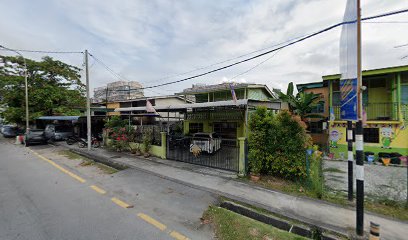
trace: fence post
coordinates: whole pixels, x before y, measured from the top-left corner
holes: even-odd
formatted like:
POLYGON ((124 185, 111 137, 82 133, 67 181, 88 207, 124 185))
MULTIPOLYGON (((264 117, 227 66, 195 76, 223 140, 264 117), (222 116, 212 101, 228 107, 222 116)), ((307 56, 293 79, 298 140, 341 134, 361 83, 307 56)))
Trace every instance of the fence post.
POLYGON ((161 155, 162 159, 166 159, 167 155, 166 157, 167 149, 167 141, 166 136, 167 138, 167 133, 165 132, 161 132, 161 152, 162 150, 161 155))
POLYGON ((245 148, 245 137, 240 137, 238 138, 239 144, 239 176, 246 176, 246 171, 245 148))

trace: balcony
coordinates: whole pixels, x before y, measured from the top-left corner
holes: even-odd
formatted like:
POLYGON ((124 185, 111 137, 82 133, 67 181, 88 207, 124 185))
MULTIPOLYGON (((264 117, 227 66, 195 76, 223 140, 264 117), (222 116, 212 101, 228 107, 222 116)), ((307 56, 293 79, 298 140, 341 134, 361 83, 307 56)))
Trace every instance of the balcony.
MULTIPOLYGON (((364 109, 366 112, 368 121, 395 121, 399 120, 398 117, 398 103, 388 102, 390 103, 368 103, 363 105, 364 109)), ((341 120, 340 115, 340 106, 333 106, 336 121, 337 120, 341 120)))

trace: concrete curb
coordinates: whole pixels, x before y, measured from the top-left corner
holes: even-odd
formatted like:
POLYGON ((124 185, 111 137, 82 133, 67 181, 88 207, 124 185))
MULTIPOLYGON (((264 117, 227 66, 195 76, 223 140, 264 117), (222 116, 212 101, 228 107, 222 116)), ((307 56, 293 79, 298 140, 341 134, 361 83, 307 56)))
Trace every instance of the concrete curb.
MULTIPOLYGON (((321 222, 298 215, 297 213, 290 209, 279 209, 266 205, 223 192, 214 189, 173 178, 154 171, 133 165, 124 163, 120 160, 118 161, 113 158, 106 157, 96 153, 92 154, 81 150, 68 148, 72 151, 82 156, 87 157, 95 161, 117 168, 132 168, 170 181, 196 189, 208 192, 215 195, 225 197, 234 201, 245 203, 255 207, 262 208, 268 211, 284 218, 303 223, 301 224, 316 226, 334 233, 341 235, 351 236, 352 230, 348 228, 336 226, 325 222, 321 222)), ((293 197, 292 195, 260 187, 250 183, 249 184, 245 182, 220 176, 216 176, 230 181, 234 181, 241 184, 245 184, 258 189, 269 192, 273 192, 286 195, 293 197)), ((321 203, 341 208, 350 209, 352 208, 347 206, 345 207, 331 203, 319 200, 312 199, 305 197, 295 197, 306 201, 321 202, 321 203)), ((369 213, 376 216, 405 224, 407 222, 367 211, 369 213)), ((156 164, 167 165, 165 166, 186 170, 190 170, 188 169, 182 168, 155 161, 151 161, 156 164)), ((193 171, 193 172, 204 175, 212 176, 213 175, 201 172, 193 171)), ((127 156, 121 153, 118 155, 127 156)), ((140 158, 143 160, 147 160, 140 158)))
POLYGON ((93 160, 96 162, 98 162, 106 165, 119 170, 123 170, 127 168, 132 168, 133 166, 119 162, 107 157, 98 156, 87 152, 75 149, 68 149, 72 152, 82 156, 93 160))
MULTIPOLYGON (((303 226, 295 224, 289 223, 288 221, 260 213, 244 206, 232 202, 226 201, 221 203, 220 207, 227 209, 236 213, 267 224, 285 231, 309 238, 313 238, 314 232, 319 231, 321 234, 321 240, 336 240, 333 237, 323 233, 326 229, 320 229, 315 226, 303 226)), ((346 235, 342 237, 347 237, 346 235)))
MULTIPOLYGON (((136 169, 145 173, 149 174, 183 185, 196 189, 208 192, 214 194, 218 196, 222 196, 235 201, 244 203, 260 208, 262 208, 268 211, 286 218, 303 223, 306 225, 313 225, 341 235, 348 235, 348 229, 342 228, 332 225, 325 223, 317 222, 311 219, 306 218, 296 215, 296 213, 289 210, 284 211, 265 205, 252 201, 239 197, 225 193, 220 191, 197 185, 187 182, 176 179, 142 168, 132 165, 120 163, 114 159, 109 158, 95 155, 88 153, 84 151, 73 149, 69 149, 72 151, 80 155, 115 168, 117 168, 113 166, 127 166, 125 167, 136 169)), ((229 179, 227 179, 233 181, 235 180, 229 179)), ((241 182, 240 182, 242 184, 246 184, 241 182)), ((271 191, 271 190, 265 189, 271 191)))

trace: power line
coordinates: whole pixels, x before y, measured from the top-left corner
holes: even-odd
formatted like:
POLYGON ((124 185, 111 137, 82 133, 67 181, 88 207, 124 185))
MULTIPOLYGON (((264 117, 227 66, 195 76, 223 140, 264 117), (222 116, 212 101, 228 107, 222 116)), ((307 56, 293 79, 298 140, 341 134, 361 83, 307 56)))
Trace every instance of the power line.
MULTIPOLYGON (((271 53, 290 46, 308 39, 338 27, 347 24, 351 24, 356 22, 356 20, 352 21, 347 21, 335 24, 301 38, 274 49, 265 52, 243 60, 224 66, 207 72, 190 77, 170 82, 144 87, 143 89, 153 88, 177 83, 182 82, 203 76, 222 70, 226 69, 239 64, 252 60, 271 53)), ((374 19, 397 14, 408 12, 408 8, 403 10, 400 10, 377 15, 364 18, 361 20, 367 20, 374 19)))
POLYGON ((231 80, 235 79, 235 78, 243 75, 249 72, 258 67, 272 58, 275 57, 280 50, 277 51, 272 55, 266 59, 262 61, 254 66, 243 72, 238 74, 231 78, 229 79, 231 80))
POLYGON ((0 49, 0 50, 13 51, 25 52, 36 53, 56 54, 84 54, 84 52, 82 51, 53 51, 39 50, 35 50, 17 49, 7 49, 0 45, 0 47, 2 47, 5 49, 0 49))
POLYGON ((408 44, 404 44, 402 45, 394 46, 394 48, 398 48, 408 46, 408 44))
POLYGON ((248 56, 255 53, 263 51, 267 49, 281 45, 295 40, 303 37, 307 35, 303 35, 303 36, 294 37, 294 38, 276 44, 263 48, 250 52, 244 54, 228 59, 223 60, 219 62, 214 63, 210 65, 199 67, 186 72, 180 73, 173 75, 168 76, 154 80, 152 81, 159 81, 167 79, 185 75, 189 73, 195 72, 201 70, 202 70, 218 65, 247 56, 248 56))
MULTIPOLYGON (((147 89, 159 87, 186 81, 192 79, 207 75, 215 72, 220 71, 245 62, 249 61, 282 49, 303 41, 343 25, 355 23, 358 20, 342 22, 330 26, 311 34, 306 35, 302 37, 298 38, 293 41, 287 41, 284 45, 265 52, 243 60, 209 71, 190 77, 178 80, 160 84, 150 86, 141 88, 139 89, 147 89)), ((394 15, 403 13, 408 12, 408 9, 404 9, 402 10, 394 11, 372 16, 363 18, 360 20, 364 21, 394 15)), ((121 79, 126 79, 116 73, 105 64, 101 61, 90 54, 95 60, 101 64, 110 72, 114 75, 121 79)), ((241 58, 243 56, 247 56, 254 53, 262 51, 262 49, 250 53, 239 56, 238 57, 217 63, 204 68, 203 69, 233 60, 241 58)), ((82 52, 64 52, 50 51, 18 50, 21 51, 31 52, 48 53, 84 53, 82 52)), ((197 71, 198 70, 194 70, 190 72, 197 71)), ((185 73, 181 75, 188 74, 185 73)))
POLYGON ((372 22, 368 21, 363 23, 376 24, 407 24, 408 22, 408 21, 377 21, 373 22, 375 21, 372 22))
POLYGON ((120 80, 124 80, 129 82, 129 80, 117 73, 109 67, 99 59, 94 56, 93 54, 89 53, 88 53, 94 60, 100 64, 108 71, 114 76, 120 80))

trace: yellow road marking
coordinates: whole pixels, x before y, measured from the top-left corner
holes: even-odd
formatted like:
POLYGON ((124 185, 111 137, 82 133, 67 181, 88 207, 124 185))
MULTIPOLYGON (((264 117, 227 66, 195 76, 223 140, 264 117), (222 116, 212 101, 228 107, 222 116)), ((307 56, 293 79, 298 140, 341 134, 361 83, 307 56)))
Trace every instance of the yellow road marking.
POLYGON ((101 188, 98 187, 94 185, 91 185, 90 188, 91 188, 97 192, 101 194, 105 194, 107 192, 101 188))
POLYGON ((163 224, 149 216, 145 214, 141 213, 140 212, 137 216, 144 220, 145 221, 149 223, 162 231, 163 231, 167 228, 166 225, 163 224))
POLYGON ((190 239, 185 236, 181 234, 176 231, 172 231, 171 233, 170 231, 170 236, 177 240, 188 240, 190 239))
POLYGON ((110 199, 112 200, 112 201, 118 205, 123 208, 132 208, 133 206, 129 204, 128 204, 125 202, 117 198, 114 197, 110 199))
POLYGON ((65 173, 82 183, 85 183, 86 181, 86 180, 71 172, 67 170, 53 161, 49 159, 48 159, 34 151, 30 149, 35 155, 41 159, 49 163, 61 171, 65 173))

